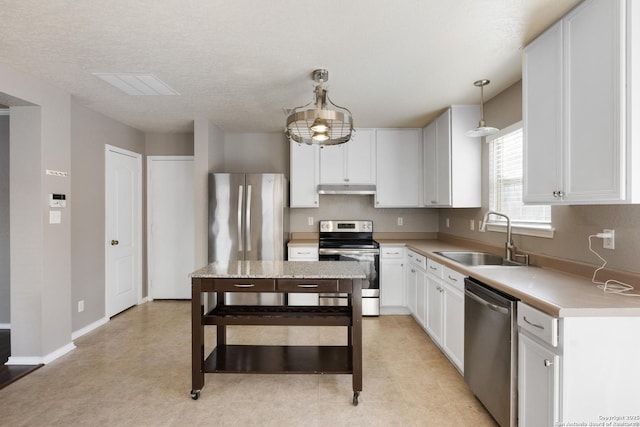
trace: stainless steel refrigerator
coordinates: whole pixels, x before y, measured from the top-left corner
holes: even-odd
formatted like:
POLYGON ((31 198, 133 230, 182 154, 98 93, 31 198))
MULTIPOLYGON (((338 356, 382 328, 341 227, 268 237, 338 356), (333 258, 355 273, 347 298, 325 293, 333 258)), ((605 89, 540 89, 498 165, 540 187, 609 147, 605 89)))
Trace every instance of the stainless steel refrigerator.
MULTIPOLYGON (((211 173, 209 177, 209 237, 208 254, 209 262, 243 260, 284 260, 289 236, 288 229, 288 183, 284 174, 211 173)), ((282 303, 283 295, 274 293, 226 293, 225 304, 277 305, 282 303)))

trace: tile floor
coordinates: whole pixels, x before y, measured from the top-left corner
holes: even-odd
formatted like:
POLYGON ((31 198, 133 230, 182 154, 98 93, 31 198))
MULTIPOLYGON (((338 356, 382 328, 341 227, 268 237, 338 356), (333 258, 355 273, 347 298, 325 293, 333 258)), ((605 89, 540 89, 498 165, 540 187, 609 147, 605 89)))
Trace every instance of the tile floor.
MULTIPOLYGON (((495 426, 493 420, 466 387, 461 376, 410 316, 385 316, 363 319, 363 390, 358 407, 352 406, 351 376, 347 375, 273 375, 207 374, 200 399, 195 401, 190 398, 190 303, 183 301, 154 301, 128 310, 101 327, 76 340, 76 349, 0 391, 0 424, 8 426, 44 425, 121 426, 179 426, 184 425, 251 426, 495 426)), ((316 327, 229 327, 228 343, 319 344, 346 344, 346 330, 342 328, 316 327)), ((207 327, 207 353, 211 348, 215 335, 215 327, 207 327)))

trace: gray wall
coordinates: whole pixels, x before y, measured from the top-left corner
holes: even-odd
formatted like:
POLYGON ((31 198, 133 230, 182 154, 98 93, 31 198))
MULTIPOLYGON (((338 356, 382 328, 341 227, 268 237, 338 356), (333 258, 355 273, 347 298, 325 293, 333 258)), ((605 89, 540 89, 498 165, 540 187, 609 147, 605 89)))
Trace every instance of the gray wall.
MULTIPOLYGON (((71 164, 73 173, 71 183, 71 214, 73 219, 71 230, 71 257, 72 261, 71 280, 71 313, 73 332, 105 317, 105 145, 112 145, 145 155, 145 135, 141 132, 79 105, 73 101, 71 108, 71 164), (80 314, 77 310, 78 300, 84 300, 85 310, 80 314)), ((147 295, 146 288, 146 264, 143 260, 143 296, 147 295)), ((146 229, 143 216, 143 259, 146 253, 146 229)), ((143 192, 145 187, 145 171, 146 162, 143 161, 143 192)))
MULTIPOLYGON (((524 250, 600 266, 600 261, 588 249, 588 235, 600 232, 605 228, 616 230, 615 250, 602 249, 601 239, 594 240, 594 247, 608 262, 608 267, 625 271, 640 272, 638 257, 640 250, 640 205, 595 205, 591 206, 552 206, 552 223, 556 230, 555 237, 551 239, 525 236, 516 236, 514 240, 517 246, 524 250)), ((440 212, 440 228, 441 232, 488 243, 499 246, 504 244, 505 237, 504 233, 469 231, 469 219, 481 220, 488 205, 488 186, 486 181, 487 161, 486 144, 483 143, 483 209, 445 209, 440 212), (445 218, 450 218, 450 229, 445 228, 445 218)), ((485 118, 488 124, 501 128, 505 127, 522 119, 522 92, 521 81, 485 103, 485 118)))
POLYGON ((223 170, 214 170, 218 172, 274 173, 284 173, 288 175, 289 165, 289 146, 283 133, 225 133, 224 140, 224 161, 223 170))
POLYGON ((179 155, 194 155, 194 133, 171 133, 167 134, 159 133, 145 133, 145 151, 147 156, 157 156, 164 155, 168 156, 179 155))
POLYGON ((0 115, 0 324, 10 324, 10 223, 9 219, 10 215, 9 206, 9 115, 0 115))

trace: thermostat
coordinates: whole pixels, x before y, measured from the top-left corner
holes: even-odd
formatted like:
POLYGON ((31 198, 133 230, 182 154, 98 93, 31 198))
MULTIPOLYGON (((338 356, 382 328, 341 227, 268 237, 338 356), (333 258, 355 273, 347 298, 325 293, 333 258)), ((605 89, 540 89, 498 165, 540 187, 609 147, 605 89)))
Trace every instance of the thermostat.
POLYGON ((64 194, 49 194, 49 207, 56 208, 62 208, 66 207, 66 195, 64 194))

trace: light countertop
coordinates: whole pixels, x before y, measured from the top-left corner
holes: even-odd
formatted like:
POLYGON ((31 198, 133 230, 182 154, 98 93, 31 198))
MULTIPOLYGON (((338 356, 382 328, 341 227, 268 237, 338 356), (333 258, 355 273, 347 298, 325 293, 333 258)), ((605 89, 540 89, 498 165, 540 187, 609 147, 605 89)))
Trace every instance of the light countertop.
POLYGON ((283 278, 314 279, 364 279, 366 276, 361 264, 355 261, 342 262, 338 261, 314 261, 306 262, 284 261, 233 261, 229 262, 214 262, 194 272, 189 276, 193 278, 270 278, 278 279, 283 278))
MULTIPOLYGON (((538 267, 528 266, 488 266, 468 267, 434 253, 438 251, 459 251, 470 250, 466 247, 431 239, 377 239, 381 245, 403 245, 435 261, 467 276, 471 276, 488 285, 505 292, 542 311, 556 317, 640 316, 640 297, 623 296, 614 294, 606 294, 588 279, 538 267)), ((635 293, 640 294, 640 285, 635 285, 635 293)), ((317 241, 311 243, 317 245, 317 241)))

